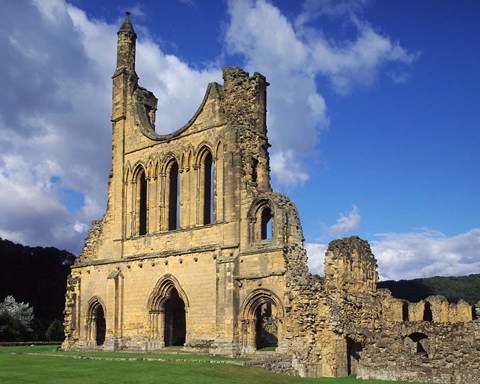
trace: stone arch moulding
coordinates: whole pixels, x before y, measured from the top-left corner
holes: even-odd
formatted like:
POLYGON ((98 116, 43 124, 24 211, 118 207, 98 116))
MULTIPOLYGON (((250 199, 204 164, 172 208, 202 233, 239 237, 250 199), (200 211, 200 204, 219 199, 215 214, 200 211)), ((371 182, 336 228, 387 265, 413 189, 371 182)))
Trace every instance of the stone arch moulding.
POLYGON ((184 318, 181 325, 184 329, 182 330, 184 339, 184 343, 188 343, 189 333, 189 301, 185 292, 176 278, 172 274, 167 274, 158 280, 149 297, 147 302, 148 318, 148 337, 146 350, 163 348, 166 345, 172 345, 165 339, 166 329, 168 325, 168 310, 167 306, 170 299, 175 298, 179 301, 177 303, 183 302, 183 309, 179 308, 183 312, 184 318))
POLYGON ((245 299, 241 307, 240 313, 241 331, 241 347, 243 353, 251 353, 258 349, 259 335, 259 327, 261 327, 259 316, 259 310, 263 310, 263 307, 267 307, 270 312, 267 316, 270 317, 270 323, 276 328, 275 335, 277 343, 281 342, 283 333, 283 320, 285 316, 285 311, 282 303, 280 299, 273 291, 264 288, 260 288, 251 292, 245 299))
POLYGON ((195 153, 195 164, 199 164, 204 156, 206 151, 209 151, 212 155, 214 158, 214 152, 213 148, 214 148, 208 141, 204 140, 197 147, 197 149, 195 153))
POLYGON ((131 163, 128 161, 125 165, 124 169, 125 169, 124 182, 127 186, 132 180, 133 171, 132 168, 131 163))
POLYGON ((86 328, 87 336, 86 334, 87 343, 91 346, 99 346, 103 345, 106 337, 106 322, 107 312, 106 307, 102 299, 98 296, 94 296, 88 301, 87 308, 86 324, 86 328))
POLYGON ((218 94, 218 84, 214 83, 210 83, 207 87, 203 100, 193 116, 184 126, 173 132, 168 134, 158 134, 152 125, 149 121, 144 102, 143 104, 144 96, 139 88, 136 89, 133 100, 133 112, 135 125, 139 128, 142 134, 152 140, 160 142, 167 142, 172 139, 179 136, 192 126, 202 111, 210 95, 218 94))
POLYGON ((219 158, 223 152, 223 140, 224 139, 220 138, 213 148, 214 150, 214 151, 213 155, 215 160, 219 158))
POLYGON ((267 197, 260 197, 253 202, 247 215, 249 224, 249 241, 252 243, 264 240, 274 241, 278 237, 277 229, 275 224, 277 215, 276 207, 272 200, 267 197))

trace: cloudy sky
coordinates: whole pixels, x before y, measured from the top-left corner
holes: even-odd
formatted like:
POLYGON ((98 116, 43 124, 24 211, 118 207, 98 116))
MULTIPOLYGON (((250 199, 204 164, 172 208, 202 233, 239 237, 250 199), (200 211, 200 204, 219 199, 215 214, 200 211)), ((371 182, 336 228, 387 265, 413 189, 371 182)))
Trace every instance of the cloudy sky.
POLYGON ((331 0, 167 0, 162 1, 20 0, 3 3, 0 30, 0 82, 0 237, 30 245, 55 246, 79 254, 91 220, 102 218, 106 205, 107 178, 111 165, 111 78, 115 66, 116 33, 128 9, 137 33, 137 70, 141 85, 153 91, 158 98, 157 131, 172 132, 187 122, 196 110, 210 81, 222 82, 221 67, 234 65, 264 74, 269 82, 268 113, 272 175, 275 189, 288 194, 297 205, 301 215, 312 272, 322 274, 324 249, 330 240, 355 234, 369 241, 378 260, 380 277, 386 279, 480 273, 480 154, 480 71, 480 1, 454 0, 335 1, 331 0))

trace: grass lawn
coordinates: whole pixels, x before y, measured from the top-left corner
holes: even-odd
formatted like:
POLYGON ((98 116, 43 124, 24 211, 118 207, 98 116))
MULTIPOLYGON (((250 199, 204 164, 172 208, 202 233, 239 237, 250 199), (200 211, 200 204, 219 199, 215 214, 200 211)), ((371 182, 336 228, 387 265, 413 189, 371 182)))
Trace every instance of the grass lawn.
MULTIPOLYGON (((389 383, 384 381, 358 381, 352 377, 336 379, 305 379, 275 374, 257 368, 220 364, 214 364, 197 361, 203 359, 214 360, 211 356, 152 354, 129 353, 77 352, 55 352, 55 346, 0 347, 0 383, 5 384, 15 383, 56 384, 126 384, 137 383, 141 384, 158 383, 166 384, 189 383, 201 384, 206 383, 238 383, 253 384, 262 383, 269 384, 298 383, 341 384, 345 383, 372 384, 389 383), (132 358, 137 357, 166 359, 191 359, 196 361, 188 362, 134 360, 136 361, 108 360, 91 360, 49 356, 43 354, 95 356, 132 358), (32 355, 20 354, 28 352, 40 353, 40 355, 32 355)), ((232 359, 217 357, 217 360, 232 360, 232 359)))

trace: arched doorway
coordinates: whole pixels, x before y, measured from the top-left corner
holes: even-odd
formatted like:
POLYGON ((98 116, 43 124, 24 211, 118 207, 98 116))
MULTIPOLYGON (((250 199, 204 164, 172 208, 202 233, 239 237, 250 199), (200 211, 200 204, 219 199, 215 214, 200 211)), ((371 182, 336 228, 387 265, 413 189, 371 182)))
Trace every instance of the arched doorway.
POLYGON ((188 341, 187 326, 188 310, 189 304, 187 296, 176 278, 168 273, 157 282, 149 298, 147 306, 149 313, 149 340, 147 344, 147 349, 159 349, 168 346, 183 346, 188 341))
POLYGON ((252 353, 258 350, 266 349, 271 350, 276 348, 282 339, 282 330, 284 314, 284 310, 280 300, 272 291, 265 289, 257 289, 250 293, 244 301, 241 312, 241 340, 243 353, 252 353))
POLYGON ((101 346, 104 344, 106 336, 106 321, 105 308, 101 299, 97 297, 93 297, 89 302, 88 308, 87 323, 87 337, 92 346, 101 346))
POLYGON ((186 332, 186 328, 185 305, 183 301, 179 296, 178 291, 174 288, 172 288, 169 298, 164 302, 164 340, 165 346, 182 346, 185 344, 186 332))
POLYGON ((272 313, 272 304, 269 302, 265 302, 260 304, 255 311, 255 325, 256 335, 255 342, 257 350, 276 347, 278 346, 278 327, 275 319, 272 313))
POLYGON ((103 345, 105 340, 106 330, 106 324, 104 311, 102 306, 98 305, 95 309, 95 316, 94 314, 96 332, 95 333, 95 337, 96 345, 99 346, 103 345))

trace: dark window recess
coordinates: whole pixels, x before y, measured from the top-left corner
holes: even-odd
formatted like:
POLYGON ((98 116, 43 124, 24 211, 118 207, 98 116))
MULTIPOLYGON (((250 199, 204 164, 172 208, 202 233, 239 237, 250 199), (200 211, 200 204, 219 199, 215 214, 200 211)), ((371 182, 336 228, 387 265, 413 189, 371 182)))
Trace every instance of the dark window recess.
POLYGON ((272 236, 272 217, 273 219, 272 213, 270 208, 267 207, 263 209, 261 216, 261 238, 262 240, 271 238, 272 236))
POLYGON ((214 195, 214 175, 213 160, 212 156, 210 152, 208 152, 204 160, 204 168, 203 166, 204 176, 203 207, 204 218, 203 219, 204 224, 209 224, 213 223, 214 219, 214 211, 213 207, 214 195))
POLYGON ((179 228, 179 217, 180 189, 179 170, 178 165, 175 161, 171 166, 169 172, 169 216, 168 214, 169 222, 168 230, 174 230, 179 228))
POLYGON ((138 235, 145 235, 147 232, 147 183, 144 172, 142 172, 139 177, 139 224, 138 235))

